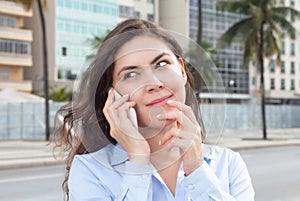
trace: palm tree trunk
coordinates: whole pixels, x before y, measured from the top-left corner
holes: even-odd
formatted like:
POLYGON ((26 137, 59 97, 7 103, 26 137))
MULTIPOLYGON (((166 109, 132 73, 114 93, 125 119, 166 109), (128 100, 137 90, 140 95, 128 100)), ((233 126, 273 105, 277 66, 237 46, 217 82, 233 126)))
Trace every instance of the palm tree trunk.
MULTIPOLYGON (((196 64, 199 65, 195 73, 194 78, 195 87, 197 99, 200 100, 200 92, 202 83, 201 80, 200 71, 201 63, 200 56, 197 55, 196 58, 196 64)), ((197 42, 199 46, 201 46, 202 38, 202 0, 198 0, 198 22, 197 39, 196 43, 197 42)), ((199 51, 196 50, 197 54, 199 51)))
POLYGON ((263 138, 265 141, 267 138, 266 120, 265 111, 265 95, 264 78, 264 66, 263 53, 263 49, 264 31, 264 22, 262 22, 262 24, 260 28, 259 46, 258 51, 258 60, 260 68, 260 84, 261 98, 261 102, 262 120, 263 138))
POLYGON ((202 0, 198 0, 198 25, 197 38, 197 42, 200 46, 201 45, 202 39, 202 0))
POLYGON ((41 2, 40 0, 37 1, 38 5, 38 8, 41 22, 42 32, 42 41, 43 49, 42 47, 43 53, 43 67, 44 87, 45 105, 45 126, 46 140, 49 141, 50 136, 49 117, 49 100, 48 81, 48 58, 47 49, 46 34, 45 21, 42 7, 41 2))

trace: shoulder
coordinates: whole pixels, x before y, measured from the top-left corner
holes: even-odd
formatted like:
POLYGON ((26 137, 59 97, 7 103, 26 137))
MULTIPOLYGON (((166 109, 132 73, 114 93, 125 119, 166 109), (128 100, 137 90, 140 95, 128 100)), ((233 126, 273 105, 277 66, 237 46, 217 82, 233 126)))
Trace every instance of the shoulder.
POLYGON ((110 165, 110 158, 112 147, 114 145, 107 145, 107 146, 95 152, 86 154, 79 155, 75 155, 71 167, 71 172, 74 171, 78 170, 81 171, 85 169, 92 171, 95 169, 98 169, 102 167, 109 167, 110 165))
POLYGON ((213 168, 217 171, 219 169, 227 170, 229 174, 234 171, 238 170, 239 169, 245 169, 246 165, 241 156, 239 153, 228 148, 225 148, 216 146, 208 145, 204 145, 203 148, 204 158, 207 163, 213 168))
POLYGON ((213 145, 203 144, 203 152, 204 158, 214 160, 225 160, 230 161, 237 157, 240 157, 240 155, 239 153, 232 150, 228 148, 225 148, 213 145))

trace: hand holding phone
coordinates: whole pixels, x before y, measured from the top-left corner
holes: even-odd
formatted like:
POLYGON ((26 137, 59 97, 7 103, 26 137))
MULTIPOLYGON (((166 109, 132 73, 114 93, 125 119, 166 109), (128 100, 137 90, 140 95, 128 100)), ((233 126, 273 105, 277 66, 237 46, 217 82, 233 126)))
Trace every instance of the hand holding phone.
MULTIPOLYGON (((138 127, 137 120, 136 112, 134 108, 130 107, 132 108, 129 108, 129 118, 133 124, 136 128, 138 127)), ((115 89, 114 90, 114 96, 115 100, 117 100, 122 97, 120 93, 115 89)))

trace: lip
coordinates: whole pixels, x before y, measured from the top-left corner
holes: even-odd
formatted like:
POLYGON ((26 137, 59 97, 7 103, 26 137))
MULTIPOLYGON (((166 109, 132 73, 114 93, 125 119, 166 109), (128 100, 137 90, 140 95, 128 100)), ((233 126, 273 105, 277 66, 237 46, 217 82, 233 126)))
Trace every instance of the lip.
POLYGON ((160 98, 154 100, 147 104, 145 105, 148 106, 156 106, 161 105, 166 103, 166 101, 167 101, 174 95, 166 95, 168 96, 164 96, 160 98))

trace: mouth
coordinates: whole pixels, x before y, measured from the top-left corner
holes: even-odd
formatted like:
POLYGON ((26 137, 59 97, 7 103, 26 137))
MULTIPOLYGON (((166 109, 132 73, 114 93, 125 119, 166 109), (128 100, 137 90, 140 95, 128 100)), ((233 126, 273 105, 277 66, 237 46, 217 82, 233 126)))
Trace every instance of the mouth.
POLYGON ((156 99, 152 101, 145 106, 147 106, 151 107, 152 106, 158 106, 166 104, 166 102, 174 95, 170 95, 166 96, 156 99))

